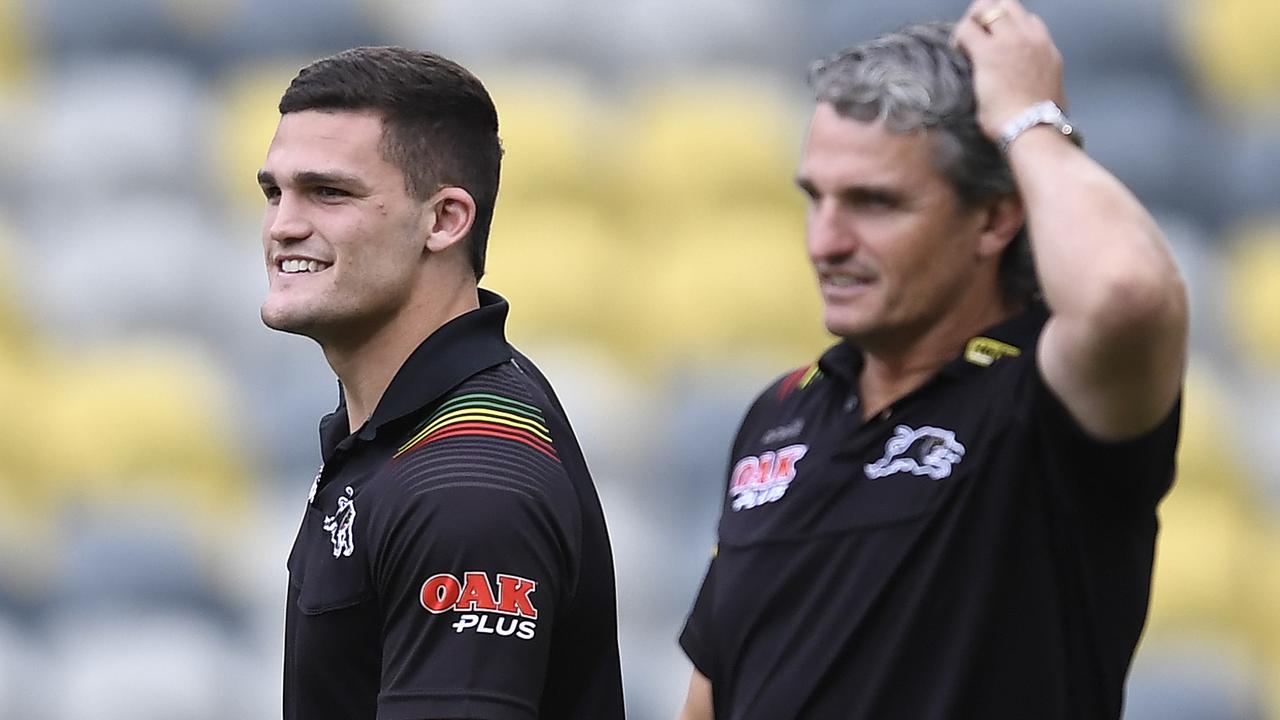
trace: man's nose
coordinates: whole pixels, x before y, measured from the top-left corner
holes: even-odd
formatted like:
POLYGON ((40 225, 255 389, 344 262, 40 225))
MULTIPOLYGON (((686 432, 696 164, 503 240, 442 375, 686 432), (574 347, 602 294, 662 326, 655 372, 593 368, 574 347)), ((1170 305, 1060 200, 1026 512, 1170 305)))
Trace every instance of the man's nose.
POLYGON ((276 242, 285 242, 304 239, 311 234, 312 228, 303 207, 301 200, 289 193, 282 193, 273 209, 268 211, 270 216, 268 230, 270 239, 276 242))

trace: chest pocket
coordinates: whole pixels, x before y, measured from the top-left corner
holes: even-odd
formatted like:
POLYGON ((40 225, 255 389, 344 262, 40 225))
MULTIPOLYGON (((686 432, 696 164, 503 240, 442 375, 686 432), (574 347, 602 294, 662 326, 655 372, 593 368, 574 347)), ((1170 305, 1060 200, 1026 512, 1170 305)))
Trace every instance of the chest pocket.
POLYGON ((340 516, 328 516, 313 506, 307 508, 307 515, 288 559, 290 582, 297 592, 299 610, 306 615, 316 615, 361 604, 371 596, 365 551, 359 532, 359 526, 352 523, 342 529, 340 516))

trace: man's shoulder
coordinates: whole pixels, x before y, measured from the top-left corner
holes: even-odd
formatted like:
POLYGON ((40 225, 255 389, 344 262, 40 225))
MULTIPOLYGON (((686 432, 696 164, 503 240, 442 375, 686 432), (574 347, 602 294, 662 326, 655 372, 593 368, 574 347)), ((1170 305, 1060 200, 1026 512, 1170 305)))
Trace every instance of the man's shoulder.
POLYGON ((430 485, 441 489, 462 482, 469 487, 503 489, 529 495, 543 495, 548 483, 556 482, 563 474, 560 449, 553 434, 546 409, 535 388, 513 363, 508 362, 481 371, 456 386, 414 424, 392 456, 392 473, 401 483, 420 488, 430 485))

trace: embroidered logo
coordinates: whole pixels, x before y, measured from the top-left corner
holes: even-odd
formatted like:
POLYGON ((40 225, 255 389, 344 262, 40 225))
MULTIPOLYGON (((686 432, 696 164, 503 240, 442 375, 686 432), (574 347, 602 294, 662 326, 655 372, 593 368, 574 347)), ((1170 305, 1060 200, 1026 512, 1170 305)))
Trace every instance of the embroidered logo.
POLYGON ((523 640, 530 640, 535 636, 538 611, 530 596, 536 591, 538 583, 532 579, 500 573, 496 574, 496 592, 487 572, 464 572, 462 579, 448 573, 436 574, 425 581, 420 590, 420 602, 423 608, 433 614, 452 612, 461 613, 451 625, 457 634, 469 631, 479 634, 494 634, 500 636, 514 636, 523 640))
POLYGON ((982 367, 987 367, 1003 357, 1017 357, 1021 356, 1021 350, 1014 346, 991 338, 979 336, 970 339, 966 346, 964 353, 965 360, 972 364, 982 367))
POLYGON ((877 479, 904 472, 908 472, 914 475, 927 475, 936 481, 950 476, 953 466, 961 461, 965 453, 965 447, 955 439, 954 431, 928 426, 915 429, 905 425, 898 425, 892 438, 887 441, 884 454, 878 461, 863 466, 868 479, 877 479))
POLYGON ((781 426, 770 429, 763 434, 761 440, 763 444, 770 445, 792 439, 800 435, 803 430, 805 422, 803 418, 797 418, 781 426))
POLYGON ((322 528, 330 532, 334 558, 351 556, 354 550, 354 543, 352 531, 356 512, 353 499, 353 490, 350 485, 345 488, 346 497, 339 497, 337 503, 337 512, 332 516, 325 516, 322 528))
POLYGON ((766 503, 777 501, 783 497, 796 475, 796 466, 808 451, 808 445, 796 444, 773 451, 767 451, 757 456, 747 456, 736 463, 731 475, 729 494, 732 499, 732 509, 736 511, 754 508, 766 503))
POLYGON ((318 485, 323 473, 324 465, 322 462, 314 478, 308 494, 308 504, 313 504, 318 490, 318 485))

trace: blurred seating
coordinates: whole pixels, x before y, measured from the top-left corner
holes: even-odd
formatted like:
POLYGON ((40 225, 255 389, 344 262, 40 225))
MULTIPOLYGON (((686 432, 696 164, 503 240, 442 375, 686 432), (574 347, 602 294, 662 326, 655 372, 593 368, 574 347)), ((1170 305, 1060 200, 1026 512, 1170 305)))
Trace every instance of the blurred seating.
POLYGON ((205 125, 209 116, 206 90, 198 79, 182 65, 155 58, 97 58, 69 63, 52 76, 36 128, 43 151, 33 166, 36 189, 32 201, 41 216, 66 220, 67 207, 82 207, 126 197, 188 194, 196 198, 202 195, 205 125))
POLYGON ((40 684, 45 672, 37 647, 29 631, 0 611, 0 717, 11 718, 29 718, 33 720, 47 716, 40 714, 40 704, 43 699, 40 684))
POLYGON ((552 60, 563 58, 581 59, 581 49, 586 41, 584 16, 591 3, 580 0, 547 0, 532 4, 508 2, 504 0, 436 0, 427 4, 410 0, 364 0, 361 4, 386 35, 397 43, 436 51, 461 60, 471 68, 470 58, 486 58, 512 67, 525 62, 552 60))
POLYGON ((1028 7, 1043 19, 1063 55, 1067 77, 1083 84, 1101 76, 1121 74, 1142 75, 1161 85, 1181 86, 1185 61, 1176 31, 1178 19, 1174 12, 1175 4, 1158 0, 1118 2, 1111 0, 1050 0, 1028 3, 1028 7))
POLYGON ((268 708, 254 708, 247 715, 239 703, 240 694, 230 680, 242 654, 220 627, 195 614, 115 611, 64 615, 53 624, 53 663, 50 692, 44 699, 52 718, 75 718, 85 720, 210 720, 219 718, 264 716, 268 708))
MULTIPOLYGON (((31 226, 30 269, 41 278, 30 287, 36 319, 50 336, 76 344, 162 334, 194 337, 212 345, 219 339, 215 333, 229 304, 226 292, 241 285, 221 279, 232 269, 240 269, 234 251, 214 228, 214 215, 188 200, 143 195, 111 202, 105 199, 67 216, 56 214, 41 218, 31 226)), ((239 241, 256 247, 254 234, 239 241)), ((253 278, 263 277, 255 270, 253 278)))
POLYGON ((6 88, 15 88, 26 78, 33 60, 24 5, 18 0, 0 0, 0 104, 4 104, 2 98, 6 88))
POLYGON ((951 0, 899 0, 893 3, 874 3, 846 2, 842 0, 806 0, 802 5, 804 9, 803 16, 806 23, 804 37, 814 44, 802 61, 815 59, 912 23, 928 21, 956 21, 968 4, 951 0))
POLYGON ((724 210, 726 206, 795 209, 802 207, 802 197, 793 184, 805 119, 785 102, 777 87, 758 78, 706 75, 640 91, 630 109, 621 147, 622 188, 627 204, 636 215, 635 223, 646 231, 685 221, 688 217, 724 210))
POLYGON ((44 399, 46 424, 40 449, 54 460, 51 484, 66 502, 111 508, 143 499, 160 503, 194 522, 196 528, 207 522, 214 529, 236 515, 247 501, 246 459, 241 455, 232 414, 233 393, 217 369, 189 347, 139 344, 84 352, 74 359, 49 364, 44 399))
MULTIPOLYGON (((599 201, 605 189, 611 168, 609 155, 611 144, 618 141, 609 134, 610 107, 592 97, 583 79, 568 70, 548 67, 540 71, 526 71, 519 74, 488 74, 482 78, 494 101, 499 115, 499 131, 504 149, 499 208, 528 203, 599 201)), ((513 226, 517 232, 524 227, 513 226)))
MULTIPOLYGON (((207 26, 208 39, 217 64, 225 68, 265 60, 269 62, 283 56, 296 56, 314 59, 356 46, 386 44, 384 36, 375 26, 374 20, 361 3, 344 0, 309 0, 302 6, 295 0, 254 0, 223 5, 228 11, 207 26)), ((204 4, 191 0, 185 0, 192 4, 204 4)))
POLYGON ((1192 353, 1212 358, 1230 343, 1230 335, 1222 321, 1225 316, 1220 289, 1223 282, 1222 255, 1213 238, 1201 223, 1193 215, 1159 207, 1150 209, 1173 252, 1175 260, 1184 279, 1190 306, 1190 343, 1192 353))
MULTIPOLYGON (((1280 218, 1280 120, 1268 123, 1255 120, 1251 123, 1225 128, 1231 142, 1227 149, 1225 166, 1229 173, 1225 179, 1229 188, 1223 198, 1225 214, 1235 223, 1248 218, 1280 218)), ((1274 115, 1280 119, 1280 109, 1274 115)))
POLYGON ((91 0, 40 0, 26 4, 34 35, 38 38, 38 48, 55 57, 98 56, 116 53, 159 54, 174 58, 189 56, 197 39, 186 31, 179 16, 169 12, 170 0, 112 0, 108 3, 91 0))
POLYGON ((1280 371, 1280 222, 1273 220, 1243 228, 1226 248, 1226 281, 1222 289, 1226 298, 1229 322, 1237 345, 1244 353, 1245 359, 1259 367, 1274 372, 1280 371))
POLYGON ((484 283, 512 301, 511 321, 513 338, 540 341, 613 337, 628 332, 617 310, 620 296, 630 292, 629 255, 625 246, 616 239, 617 229, 607 223, 600 209, 586 204, 567 202, 509 206, 500 198, 490 238, 484 283))
MULTIPOLYGON (((595 55, 608 69, 631 81, 662 77, 672 78, 686 76, 691 68, 707 69, 749 66, 759 68, 791 68, 797 49, 804 40, 802 16, 787 4, 779 2, 739 2, 735 0, 702 0, 698 2, 679 0, 644 0, 625 3, 583 3, 595 55)), ((703 90, 713 95, 717 87, 709 83, 703 90)))
POLYGON ((1196 73, 1214 98, 1224 101, 1229 108, 1244 116, 1258 111, 1275 112, 1280 106, 1280 56, 1275 50, 1280 44, 1280 4, 1270 0, 1190 0, 1182 4, 1182 33, 1196 73))
POLYGON ((265 203, 256 179, 280 118, 278 106, 281 97, 292 79, 311 59, 300 57, 294 59, 278 56, 266 61, 235 67, 225 73, 216 91, 217 101, 215 118, 208 139, 210 166, 214 173, 215 185, 229 205, 229 209, 240 216, 260 217, 265 203))
POLYGON ((1083 130, 1087 152, 1118 177, 1148 206, 1171 208, 1215 223, 1219 221, 1223 196, 1230 186, 1225 180, 1225 147, 1190 98, 1178 88, 1159 82, 1157 78, 1137 75, 1095 75, 1081 76, 1081 86, 1069 90, 1070 112, 1083 130))
POLYGON ((617 339, 627 357, 641 359, 661 369, 751 358, 780 367, 811 362, 831 341, 821 324, 820 299, 804 249, 804 226, 801 214, 756 207, 708 207, 700 214, 680 222, 679 216, 636 229, 633 241, 637 248, 629 275, 636 291, 619 294, 616 312, 634 323, 628 334, 617 339))
POLYGON ((1243 635, 1248 629, 1246 616, 1238 602, 1253 566, 1250 557, 1251 534, 1259 519, 1247 465, 1241 462, 1246 447, 1231 426, 1238 413, 1224 387, 1205 358, 1192 358, 1184 395, 1182 434, 1178 454, 1178 476, 1173 490, 1160 506, 1161 534, 1159 538, 1149 626, 1152 631, 1202 631, 1243 635))
POLYGON ((1147 637, 1136 657, 1127 687, 1124 720, 1267 720, 1271 715, 1266 712, 1259 669, 1256 663, 1237 647, 1213 637, 1199 636, 1184 636, 1172 638, 1147 637))

